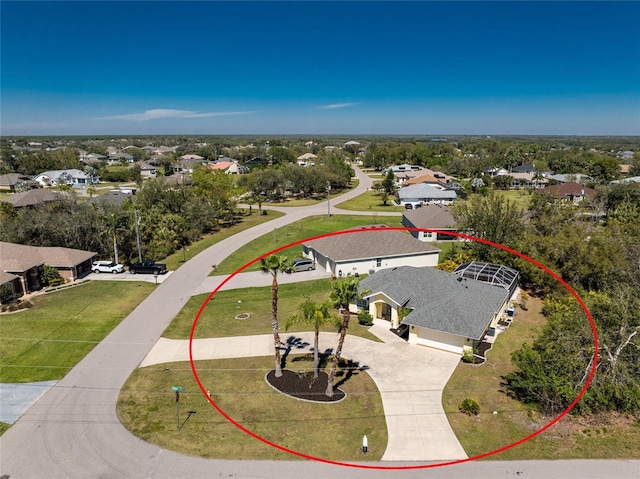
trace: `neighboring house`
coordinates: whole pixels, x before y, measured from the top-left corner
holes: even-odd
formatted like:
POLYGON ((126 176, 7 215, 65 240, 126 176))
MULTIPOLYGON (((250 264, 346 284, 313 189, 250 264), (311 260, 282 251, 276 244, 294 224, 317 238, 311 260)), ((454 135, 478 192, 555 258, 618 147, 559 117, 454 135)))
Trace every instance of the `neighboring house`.
POLYGON ((400 164, 402 165, 392 165, 385 169, 382 173, 386 175, 390 169, 395 175, 401 174, 406 172, 417 171, 422 171, 424 168, 418 165, 400 164))
POLYGON ((54 170, 41 173, 34 177, 34 180, 38 182, 42 186, 51 186, 53 187, 66 184, 76 188, 81 188, 89 186, 91 184, 99 183, 99 179, 96 177, 90 177, 82 171, 77 169, 70 169, 66 170, 54 170))
POLYGON ((237 161, 223 161, 219 160, 208 166, 211 170, 215 170, 222 171, 227 174, 244 174, 249 172, 250 168, 246 166, 239 165, 237 161))
POLYGON ((531 174, 535 173, 535 166, 532 164, 524 164, 515 167, 511 169, 511 173, 527 173, 531 174))
POLYGON ((457 195, 454 190, 440 189, 427 184, 422 183, 416 185, 408 186, 403 188, 398 191, 398 197, 402 206, 408 203, 441 204, 451 204, 457 199, 457 195))
POLYGON ((315 165, 315 161, 313 160, 317 159, 317 155, 316 155, 312 153, 306 153, 297 157, 297 164, 301 166, 313 166, 315 165))
MULTIPOLYGON (((460 354, 474 349, 485 337, 490 328, 495 327, 506 309, 513 290, 502 286, 487 284, 483 282, 433 268, 421 268, 404 266, 380 271, 360 281, 359 287, 361 291, 367 291, 363 302, 358 305, 350 305, 350 309, 366 308, 374 318, 387 320, 391 329, 408 328, 408 342, 460 354)), ((517 283, 517 271, 511 270, 513 274, 513 289, 517 283)), ((505 268, 498 265, 490 265, 499 268, 505 268)))
POLYGON ((572 201, 576 205, 587 197, 592 197, 596 195, 596 191, 580 184, 568 182, 567 183, 563 183, 546 187, 541 192, 548 195, 558 197, 561 199, 572 201))
POLYGON ((443 232, 410 231, 411 235, 423 242, 446 241, 457 241, 462 240, 462 238, 446 234, 446 231, 457 231, 457 223, 453 216, 449 207, 438 204, 426 205, 424 207, 406 211, 403 214, 402 222, 403 226, 410 228, 437 229, 443 232))
POLYGON ((156 166, 152 165, 148 162, 139 162, 135 164, 139 166, 141 175, 143 179, 153 178, 157 178, 157 170, 156 166))
POLYGON ((83 163, 90 163, 99 161, 103 161, 107 160, 108 157, 104 155, 93 153, 88 153, 85 151, 80 151, 79 161, 83 163))
POLYGON ((488 167, 483 170, 484 174, 492 177, 497 176, 501 176, 508 175, 509 173, 506 169, 502 168, 494 167, 488 167))
POLYGON ((595 180, 590 176, 585 174, 577 173, 575 174, 554 174, 546 176, 547 179, 555 181, 559 183, 580 183, 582 184, 592 182, 595 180))
POLYGON ((33 207, 50 202, 61 201, 66 197, 60 192, 53 191, 49 189, 38 189, 40 188, 5 196, 2 200, 12 205, 16 208, 33 207))
POLYGON ((636 176, 634 177, 630 177, 618 180, 613 181, 611 182, 612 184, 631 183, 631 182, 640 183, 640 176, 636 176))
POLYGON ((133 194, 129 192, 117 190, 112 190, 93 197, 85 201, 83 205, 106 203, 117 205, 121 205, 132 198, 133 194))
POLYGON ((439 189, 447 189, 446 180, 438 178, 431 174, 423 174, 423 175, 412 178, 404 182, 404 186, 409 186, 422 184, 426 184, 439 189))
POLYGON ((39 183, 28 176, 15 173, 6 174, 0 175, 0 190, 15 191, 16 187, 23 184, 28 188, 39 188, 39 183))
POLYGON ((512 172, 509 176, 514 177, 514 182, 512 186, 522 188, 542 188, 548 183, 548 179, 545 178, 540 175, 537 175, 533 173, 517 172, 512 172))
MULTIPOLYGON (((177 165, 174 169, 174 172, 188 173, 192 173, 198 167, 202 166, 205 161, 203 157, 197 157, 200 159, 189 158, 185 158, 181 157, 178 160, 177 165)), ((197 155, 183 155, 187 157, 194 156, 199 156, 197 155)))
MULTIPOLYGON (((339 234, 302 243, 303 255, 315 261, 318 268, 330 273, 334 276, 343 276, 359 274, 370 274, 381 269, 406 265, 423 266, 434 266, 438 264, 439 249, 417 240, 404 231, 372 229, 364 227, 353 233, 339 234)), ((381 228, 382 226, 373 226, 370 228, 381 228)))
POLYGON ((130 163, 130 164, 135 162, 135 158, 130 154, 123 152, 110 152, 107 161, 108 165, 113 165, 123 163, 130 163))
POLYGON ((195 154, 187 154, 179 157, 178 156, 178 160, 183 161, 190 161, 203 162, 205 159, 205 157, 195 154))
POLYGON ((4 273, 2 277, 3 281, 0 287, 7 285, 14 291, 15 297, 19 297, 27 293, 41 289, 40 276, 42 267, 46 264, 57 269, 62 278, 69 281, 75 280, 91 271, 91 264, 97 253, 62 247, 37 247, 4 242, 0 242, 0 271, 4 273))

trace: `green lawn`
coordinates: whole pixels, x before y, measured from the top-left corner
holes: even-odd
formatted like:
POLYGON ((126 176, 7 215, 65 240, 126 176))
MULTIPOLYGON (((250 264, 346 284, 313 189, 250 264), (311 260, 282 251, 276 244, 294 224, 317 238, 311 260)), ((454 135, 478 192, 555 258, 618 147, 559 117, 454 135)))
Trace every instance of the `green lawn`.
POLYGON ((391 197, 389 199, 386 206, 383 205, 380 195, 374 191, 370 190, 352 199, 336 204, 336 207, 342 209, 352 211, 364 211, 387 212, 400 212, 405 211, 405 208, 401 206, 394 206, 391 197))
POLYGON ((156 286, 148 283, 109 281, 93 281, 35 297, 32 301, 34 305, 31 309, 15 313, 0 315, 0 382, 28 382, 60 379, 88 353, 143 300, 156 286))
POLYGON ((495 193, 500 196, 502 196, 510 201, 515 203, 518 207, 523 209, 527 209, 530 203, 531 197, 531 193, 527 190, 495 190, 495 193))
MULTIPOLYGON (((264 203, 263 205, 275 206, 296 207, 315 205, 328 199, 326 193, 312 198, 292 199, 288 199, 282 202, 274 203, 264 203)), ((330 197, 331 202, 336 197, 357 187, 359 183, 359 179, 353 178, 351 181, 349 188, 331 190, 330 197)))
MULTIPOLYGON (((318 216, 310 217, 277 229, 247 244, 232 254, 219 264, 214 274, 219 275, 231 274, 250 261, 269 251, 299 240, 329 232, 338 231, 360 226, 385 224, 391 226, 401 226, 401 217, 384 216, 374 213, 370 216, 333 215, 330 219, 325 216, 318 216)), ((280 252, 292 259, 300 257, 302 249, 300 245, 280 252)), ((258 265, 253 265, 244 271, 258 271, 258 265)))
MULTIPOLYGON (((271 287, 256 287, 218 292, 204 310, 199 320, 195 334, 195 338, 228 337, 246 335, 271 334, 271 287), (251 313, 251 318, 244 320, 236 320, 235 316, 241 313, 251 313)), ((331 290, 331 279, 323 279, 296 283, 279 285, 279 301, 278 305, 281 333, 286 338, 283 325, 286 318, 297 311, 297 307, 307 297, 316 302, 326 301, 331 290)), ((163 337, 174 339, 187 339, 198 311, 209 294, 202 294, 191 298, 164 332, 163 337)), ((353 316, 349 326, 349 334, 360 336, 371 340, 378 341, 366 328, 358 324, 357 319, 353 316)), ((309 327, 297 326, 290 329, 291 333, 309 331, 309 327)), ((335 329, 326 328, 322 331, 335 331, 335 329)))
POLYGON ((275 211, 270 211, 265 215, 260 216, 256 207, 251 215, 241 217, 238 223, 234 225, 226 227, 210 235, 182 250, 178 251, 160 262, 167 263, 167 268, 171 271, 175 270, 184 263, 206 249, 227 238, 252 227, 277 218, 285 214, 275 211))
MULTIPOLYGON (((345 461, 380 461, 387 442, 386 422, 379 393, 373 381, 366 372, 360 370, 339 387, 348 394, 342 402, 322 404, 296 400, 278 392, 266 383, 264 376, 274 366, 272 357, 198 361, 196 368, 203 385, 210 390, 213 400, 232 418, 246 428, 270 441, 299 452, 326 459, 345 461), (369 453, 365 456, 360 450, 362 438, 366 433, 369 440, 369 453)), ((190 455, 211 458, 253 460, 290 460, 296 457, 271 447, 241 431, 231 424, 217 412, 197 386, 187 361, 154 366, 135 370, 121 391, 117 409, 120 420, 137 437, 165 448, 190 455), (179 418, 176 422, 176 406, 172 385, 183 386, 179 404, 179 418), (187 411, 197 412, 187 420, 187 411), (177 423, 183 425, 178 432, 177 423)), ((301 371, 312 369, 312 361, 308 355, 288 358, 287 368, 301 371)))
POLYGON ((11 427, 11 424, 0 422, 0 436, 7 430, 11 427))
MULTIPOLYGON (((503 376, 514 369, 509 356, 525 341, 530 343, 535 336, 535 330, 543 325, 544 319, 540 313, 542 302, 538 299, 528 299, 528 311, 517 310, 516 317, 508 331, 500 334, 484 365, 477 366, 460 363, 443 392, 443 406, 454 431, 468 455, 472 457, 498 449, 526 437, 553 419, 542 417, 519 402, 506 395, 501 385, 503 376), (476 417, 469 417, 459 412, 458 407, 464 398, 473 398, 480 404, 480 414, 476 417)), ((601 415, 590 418, 566 417, 542 434, 516 447, 489 458, 495 460, 563 459, 577 458, 591 459, 602 458, 640 458, 640 420, 608 415, 601 415)))

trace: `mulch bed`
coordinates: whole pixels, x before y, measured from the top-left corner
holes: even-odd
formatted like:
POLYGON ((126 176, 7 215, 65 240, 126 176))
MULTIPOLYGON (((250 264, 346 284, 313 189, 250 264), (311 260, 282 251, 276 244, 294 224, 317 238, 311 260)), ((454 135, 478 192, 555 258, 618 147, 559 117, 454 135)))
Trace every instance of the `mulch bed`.
POLYGON ((328 382, 328 374, 321 371, 317 379, 313 379, 313 372, 301 373, 283 369, 281 378, 275 378, 275 369, 266 374, 266 381, 273 387, 282 393, 295 398, 315 402, 337 402, 343 399, 347 395, 341 390, 334 387, 334 395, 329 398, 325 393, 328 382))

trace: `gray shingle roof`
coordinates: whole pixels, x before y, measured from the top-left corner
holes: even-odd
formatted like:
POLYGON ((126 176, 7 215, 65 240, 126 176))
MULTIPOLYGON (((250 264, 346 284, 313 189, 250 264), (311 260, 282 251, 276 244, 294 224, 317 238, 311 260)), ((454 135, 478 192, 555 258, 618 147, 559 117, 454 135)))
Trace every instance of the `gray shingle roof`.
POLYGON ((443 205, 424 205, 423 207, 406 211, 403 215, 415 228, 440 228, 455 229, 457 224, 457 223, 448 207, 443 205))
POLYGON ((61 193, 47 189, 33 189, 31 190, 17 193, 4 197, 2 201, 8 202, 17 208, 28 206, 33 206, 52 201, 60 201, 65 198, 61 193))
POLYGON ((408 266, 382 270, 360 281, 360 288, 367 289, 371 292, 368 296, 381 292, 400 306, 412 309, 411 313, 402 320, 402 324, 412 325, 477 340, 481 339, 489 323, 509 296, 509 292, 503 288, 486 284, 470 279, 461 278, 454 274, 427 267, 419 268, 408 266))
POLYGON ((408 255, 414 255, 439 252, 439 249, 416 239, 404 231, 394 230, 383 231, 379 230, 367 231, 365 227, 359 233, 336 235, 305 242, 304 246, 310 248, 335 261, 341 261, 371 258, 384 258, 408 255))

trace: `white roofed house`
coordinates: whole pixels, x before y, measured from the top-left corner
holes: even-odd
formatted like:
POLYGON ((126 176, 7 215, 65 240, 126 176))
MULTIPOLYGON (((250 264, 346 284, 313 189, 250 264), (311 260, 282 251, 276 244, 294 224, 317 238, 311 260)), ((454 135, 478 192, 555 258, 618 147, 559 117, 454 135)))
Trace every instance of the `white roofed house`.
POLYGON ((314 166, 315 164, 315 160, 317 159, 317 155, 316 155, 312 153, 306 153, 297 157, 297 164, 301 166, 314 166))
POLYGON ((414 185, 401 188, 398 192, 398 197, 401 205, 404 205, 408 203, 435 204, 451 204, 457 199, 457 195, 454 190, 444 189, 440 189, 424 183, 414 185))
POLYGON ((42 186, 51 186, 53 187, 66 184, 76 188, 83 188, 88 186, 91 184, 100 182, 98 178, 89 176, 80 170, 76 169, 70 169, 66 170, 53 170, 44 172, 37 175, 33 178, 42 186))

